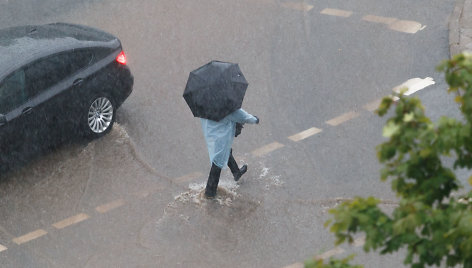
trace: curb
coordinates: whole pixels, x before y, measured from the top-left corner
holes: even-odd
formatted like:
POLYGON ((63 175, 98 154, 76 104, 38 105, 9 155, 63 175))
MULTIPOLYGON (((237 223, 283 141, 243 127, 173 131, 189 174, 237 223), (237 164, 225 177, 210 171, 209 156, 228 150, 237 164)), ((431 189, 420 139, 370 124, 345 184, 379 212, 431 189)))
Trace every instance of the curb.
POLYGON ((453 57, 455 55, 467 50, 472 50, 472 0, 457 0, 453 11, 450 17, 449 22, 449 43, 450 57, 453 57))

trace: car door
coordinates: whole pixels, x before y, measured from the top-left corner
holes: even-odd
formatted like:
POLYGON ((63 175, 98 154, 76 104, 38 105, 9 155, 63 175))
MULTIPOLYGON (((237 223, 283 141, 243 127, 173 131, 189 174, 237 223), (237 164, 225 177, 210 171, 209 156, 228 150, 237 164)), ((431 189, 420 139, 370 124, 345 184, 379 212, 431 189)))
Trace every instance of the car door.
POLYGON ((33 123, 37 132, 32 134, 36 137, 41 137, 41 142, 46 145, 50 145, 62 141, 67 135, 70 128, 71 122, 74 118, 70 111, 75 101, 70 92, 83 80, 72 75, 91 59, 85 63, 81 63, 77 67, 77 53, 73 50, 71 50, 46 57, 32 64, 25 69, 26 79, 26 86, 27 96, 34 110, 35 115, 33 123))
POLYGON ((21 154, 23 150, 24 135, 29 129, 29 125, 25 122, 29 121, 30 113, 31 109, 28 109, 26 92, 25 87, 25 76, 24 69, 21 68, 13 72, 0 82, 0 114, 5 117, 5 121, 0 126, 0 157, 3 162, 12 158, 12 156, 21 154))
POLYGON ((51 144, 54 140, 54 135, 53 131, 55 115, 59 112, 55 106, 53 99, 58 87, 62 87, 57 83, 62 80, 67 71, 66 66, 59 55, 52 55, 38 60, 28 65, 25 69, 27 103, 30 110, 31 116, 27 118, 31 129, 25 136, 25 141, 42 148, 51 144))
MULTIPOLYGON (((93 59, 93 54, 91 49, 76 49, 64 53, 64 60, 68 62, 67 73, 65 76, 64 83, 69 87, 60 94, 58 94, 55 100, 61 111, 60 115, 57 117, 57 121, 61 123, 66 131, 79 125, 81 117, 82 107, 84 91, 83 87, 86 83, 90 72, 85 70, 91 63, 93 59)), ((62 133, 62 135, 67 135, 67 133, 62 133)))

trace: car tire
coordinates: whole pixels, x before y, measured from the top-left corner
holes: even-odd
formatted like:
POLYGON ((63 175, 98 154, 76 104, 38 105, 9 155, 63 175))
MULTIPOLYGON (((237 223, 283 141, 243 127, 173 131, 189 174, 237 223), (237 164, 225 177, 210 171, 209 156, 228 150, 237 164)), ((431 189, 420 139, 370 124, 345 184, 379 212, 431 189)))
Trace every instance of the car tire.
POLYGON ((116 105, 113 99, 109 95, 105 94, 98 94, 91 97, 83 109, 82 113, 84 117, 83 122, 83 128, 85 137, 92 139, 98 138, 103 136, 110 132, 113 126, 115 120, 116 114, 116 105))

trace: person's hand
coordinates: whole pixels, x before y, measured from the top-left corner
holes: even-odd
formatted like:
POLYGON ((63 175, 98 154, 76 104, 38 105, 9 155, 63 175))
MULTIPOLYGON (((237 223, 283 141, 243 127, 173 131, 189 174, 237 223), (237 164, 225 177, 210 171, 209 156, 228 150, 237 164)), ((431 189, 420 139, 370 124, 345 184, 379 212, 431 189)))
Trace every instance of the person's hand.
POLYGON ((255 115, 256 120, 256 124, 259 124, 260 121, 258 117, 256 116, 255 115))

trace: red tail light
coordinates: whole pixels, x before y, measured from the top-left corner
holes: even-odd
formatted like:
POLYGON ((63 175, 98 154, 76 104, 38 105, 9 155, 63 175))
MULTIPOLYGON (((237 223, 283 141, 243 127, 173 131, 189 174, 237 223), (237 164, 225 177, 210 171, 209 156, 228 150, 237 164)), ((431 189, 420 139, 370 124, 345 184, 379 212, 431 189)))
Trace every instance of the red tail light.
POLYGON ((127 61, 126 56, 124 52, 125 51, 121 51, 121 53, 116 57, 116 61, 121 64, 124 65, 126 65, 127 61))

